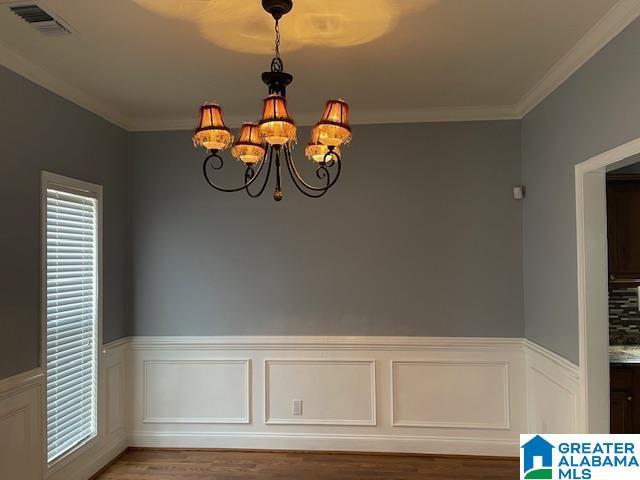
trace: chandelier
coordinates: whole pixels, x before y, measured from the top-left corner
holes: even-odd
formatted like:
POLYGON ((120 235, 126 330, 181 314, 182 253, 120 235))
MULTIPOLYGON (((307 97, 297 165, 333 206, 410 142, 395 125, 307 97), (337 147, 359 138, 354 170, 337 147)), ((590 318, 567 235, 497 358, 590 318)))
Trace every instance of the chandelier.
POLYGON ((292 157, 293 145, 296 141, 296 126, 287 109, 286 88, 293 80, 293 76, 285 71, 280 54, 280 38, 279 23, 282 16, 290 12, 293 6, 292 0, 262 0, 262 6, 275 19, 275 56, 272 60, 270 71, 262 73, 262 81, 268 86, 268 96, 264 99, 262 117, 258 123, 243 123, 235 140, 230 130, 224 123, 222 107, 215 103, 208 102, 200 107, 199 120, 193 135, 194 146, 204 148, 209 152, 202 165, 204 177, 210 186, 222 192, 236 192, 244 190, 252 199, 260 196, 265 190, 273 171, 275 178, 274 200, 279 201, 284 197, 281 188, 281 171, 284 165, 290 174, 293 184, 305 195, 312 198, 320 198, 336 183, 341 171, 341 159, 340 148, 351 140, 351 130, 348 117, 350 107, 342 100, 328 100, 320 121, 313 127, 310 140, 304 151, 307 158, 314 162, 316 180, 310 184, 300 173, 292 157), (224 161, 220 153, 229 147, 232 156, 245 165, 243 185, 226 189, 215 183, 213 179, 217 171, 223 169, 224 161))

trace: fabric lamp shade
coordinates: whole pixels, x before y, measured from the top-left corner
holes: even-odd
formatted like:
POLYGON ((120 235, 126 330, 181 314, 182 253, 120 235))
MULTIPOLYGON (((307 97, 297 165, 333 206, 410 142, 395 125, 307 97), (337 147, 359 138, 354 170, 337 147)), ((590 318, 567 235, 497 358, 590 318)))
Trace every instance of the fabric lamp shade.
POLYGON ((280 95, 272 94, 264 99, 263 115, 259 125, 261 138, 271 145, 282 145, 296 140, 296 127, 288 112, 287 107, 286 99, 280 95))
POLYGON ((254 123, 244 123, 241 127, 237 140, 231 148, 231 154, 237 159, 247 164, 254 164, 258 162, 264 157, 265 151, 264 143, 261 138, 258 124, 254 123))
POLYGON ((317 123, 315 128, 318 129, 318 138, 319 142, 327 146, 337 147, 344 144, 348 143, 352 138, 349 120, 349 108, 347 103, 342 100, 329 100, 326 105, 321 121, 317 123))
POLYGON ((233 137, 230 131, 224 123, 222 109, 218 104, 208 103, 200 107, 199 121, 193 135, 193 140, 194 146, 201 146, 209 150, 222 150, 227 148, 233 141, 233 137))

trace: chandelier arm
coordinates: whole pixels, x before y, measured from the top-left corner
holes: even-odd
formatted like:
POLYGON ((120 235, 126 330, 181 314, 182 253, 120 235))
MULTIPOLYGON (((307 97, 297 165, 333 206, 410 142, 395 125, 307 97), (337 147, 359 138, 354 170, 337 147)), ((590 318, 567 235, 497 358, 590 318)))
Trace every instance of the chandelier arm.
MULTIPOLYGON (((267 154, 266 152, 262 162, 262 164, 268 161, 268 165, 266 174, 264 182, 262 186, 258 192, 254 194, 251 192, 248 185, 245 188, 248 195, 252 198, 256 198, 262 195, 265 189, 267 184, 270 177, 272 162, 272 151, 270 148, 267 154)), ((245 174, 245 183, 252 177, 248 177, 250 170, 253 171, 252 167, 249 166, 245 174)), ((258 176, 254 171, 253 176, 258 176)))
POLYGON ((203 173, 206 180, 209 185, 215 189, 224 192, 228 193, 240 191, 246 189, 250 185, 257 179, 261 172, 265 163, 261 161, 261 164, 253 177, 248 181, 245 180, 245 184, 237 188, 233 188, 229 189, 221 187, 217 185, 210 179, 207 171, 207 167, 212 158, 215 158, 220 161, 218 167, 212 164, 211 167, 215 170, 219 170, 224 166, 224 162, 221 156, 215 151, 211 151, 211 154, 206 157, 203 163, 203 173))
POLYGON ((326 178, 327 184, 321 187, 317 187, 307 183, 299 172, 291 155, 290 149, 286 148, 285 151, 287 162, 291 175, 296 179, 306 188, 313 191, 323 191, 327 190, 333 186, 339 178, 341 171, 341 162, 340 155, 334 151, 330 151, 325 154, 323 163, 319 164, 316 170, 316 176, 320 179, 326 178), (332 167, 335 163, 337 165, 337 169, 335 179, 331 180, 329 171, 327 167, 332 167))
MULTIPOLYGON (((292 179, 292 182, 299 191, 306 196, 312 198, 319 198, 325 195, 328 191, 329 187, 324 188, 320 188, 314 187, 314 191, 321 192, 317 194, 307 192, 304 187, 305 183, 299 176, 294 173, 295 166, 293 164, 290 155, 285 154, 285 162, 292 179), (302 181, 302 185, 298 183, 302 181)), ((328 181, 330 176, 326 175, 328 181)))
MULTIPOLYGON (((310 198, 319 198, 323 196, 329 191, 328 189, 322 190, 321 189, 320 193, 314 194, 307 192, 298 182, 293 174, 291 174, 292 178, 292 182, 298 191, 302 193, 304 195, 310 198)), ((287 166, 288 166, 290 173, 291 171, 288 163, 287 161, 287 166)))
POLYGON ((324 161, 323 166, 330 168, 335 164, 335 161, 333 157, 330 152, 328 152, 324 157, 324 161), (326 157, 329 155, 331 155, 331 157, 328 161, 326 157))

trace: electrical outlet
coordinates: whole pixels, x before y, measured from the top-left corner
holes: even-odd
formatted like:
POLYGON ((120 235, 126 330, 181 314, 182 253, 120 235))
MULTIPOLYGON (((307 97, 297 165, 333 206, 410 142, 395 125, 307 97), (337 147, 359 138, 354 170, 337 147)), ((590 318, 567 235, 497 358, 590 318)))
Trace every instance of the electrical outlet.
POLYGON ((295 398, 292 402, 292 414, 295 415, 302 415, 302 400, 296 399, 295 398))

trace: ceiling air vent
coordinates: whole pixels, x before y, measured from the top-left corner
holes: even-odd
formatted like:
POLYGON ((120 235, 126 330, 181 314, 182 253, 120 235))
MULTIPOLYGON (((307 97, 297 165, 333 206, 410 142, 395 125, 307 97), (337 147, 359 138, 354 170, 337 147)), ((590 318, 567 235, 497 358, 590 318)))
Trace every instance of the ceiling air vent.
POLYGON ((64 35, 69 34, 72 32, 59 21, 38 6, 33 4, 27 5, 22 4, 9 7, 12 12, 21 18, 26 22, 31 25, 37 30, 46 35, 64 35))

